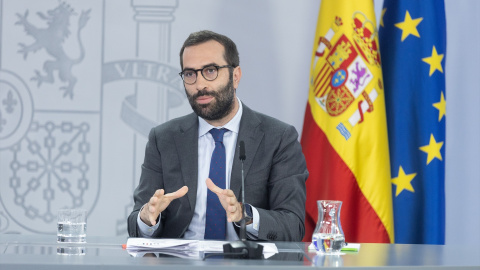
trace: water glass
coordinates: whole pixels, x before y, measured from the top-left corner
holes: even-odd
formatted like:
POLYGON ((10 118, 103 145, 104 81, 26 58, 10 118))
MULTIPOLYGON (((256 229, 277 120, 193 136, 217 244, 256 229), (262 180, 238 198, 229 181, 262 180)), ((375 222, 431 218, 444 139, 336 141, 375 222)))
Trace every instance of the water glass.
POLYGON ((57 234, 57 243, 86 243, 86 218, 87 212, 83 209, 62 209, 58 211, 57 234))
POLYGON ((318 212, 318 218, 316 227, 312 236, 312 241, 318 253, 323 254, 339 254, 345 243, 345 239, 340 220, 340 214, 342 203, 342 201, 326 200, 317 200, 318 212))

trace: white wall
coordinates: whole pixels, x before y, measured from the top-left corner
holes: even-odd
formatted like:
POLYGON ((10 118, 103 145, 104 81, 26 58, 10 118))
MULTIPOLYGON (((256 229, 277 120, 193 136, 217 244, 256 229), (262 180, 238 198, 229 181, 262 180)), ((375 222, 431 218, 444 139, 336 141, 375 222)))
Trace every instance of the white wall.
MULTIPOLYGON (((45 28, 47 23, 37 15, 60 6, 58 0, 0 0, 0 101, 8 98, 8 92, 13 93, 11 100, 18 100, 16 110, 8 115, 3 107, 4 130, 0 135, 0 233, 55 233, 55 210, 61 207, 86 207, 89 211, 88 231, 92 235, 126 235, 126 218, 132 207, 132 192, 137 183, 146 139, 144 133, 151 125, 191 112, 177 74, 179 70, 178 50, 189 33, 206 28, 227 35, 236 42, 239 49, 243 76, 237 93, 248 106, 292 124, 301 132, 308 91, 310 57, 320 1, 315 0, 295 1, 281 0, 245 1, 217 0, 74 0, 66 1, 74 11, 68 28, 71 33, 54 52, 64 51, 72 59, 81 56, 77 37, 78 21, 82 10, 90 10, 90 17, 81 33, 81 40, 85 47, 85 57, 71 68, 71 76, 78 80, 73 89, 73 97, 64 97, 60 88, 68 83, 59 81, 57 70, 53 73, 54 83, 45 82, 39 87, 32 79, 38 69, 41 73, 45 62, 57 59, 42 49, 29 53, 26 59, 18 52, 21 42, 29 46, 36 40, 17 23, 18 15, 29 11, 27 19, 34 27, 45 28), (148 66, 138 60, 152 61, 148 66), (151 69, 134 69, 135 65, 151 69), (156 77, 162 84, 151 82, 156 77)), ((480 242, 479 179, 479 143, 475 136, 480 132, 479 111, 480 91, 477 80, 479 56, 478 50, 480 31, 474 16, 480 12, 480 2, 473 0, 446 0, 448 44, 446 73, 448 106, 446 160, 447 244, 458 244, 458 232, 468 232, 468 237, 461 237, 468 243, 480 242)), ((383 1, 375 1, 377 18, 383 1)), ((59 44, 50 37, 50 45, 59 44)))

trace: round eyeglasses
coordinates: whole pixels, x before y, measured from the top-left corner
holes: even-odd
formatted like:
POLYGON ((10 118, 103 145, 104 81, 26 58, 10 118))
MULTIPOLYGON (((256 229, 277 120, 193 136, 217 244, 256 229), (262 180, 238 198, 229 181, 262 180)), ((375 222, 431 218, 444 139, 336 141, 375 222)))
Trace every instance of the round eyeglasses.
POLYGON ((197 79, 197 71, 201 71, 202 76, 208 81, 212 81, 216 79, 218 75, 218 70, 222 68, 233 68, 233 66, 229 65, 220 66, 214 65, 210 65, 212 66, 208 66, 201 69, 186 69, 179 73, 179 74, 185 83, 190 85, 195 83, 197 79))

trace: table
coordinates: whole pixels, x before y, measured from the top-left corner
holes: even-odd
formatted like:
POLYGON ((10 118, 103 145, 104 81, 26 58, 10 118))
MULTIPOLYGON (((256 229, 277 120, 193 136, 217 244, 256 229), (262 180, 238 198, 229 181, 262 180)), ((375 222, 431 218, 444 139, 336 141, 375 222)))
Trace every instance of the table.
POLYGON ((249 268, 249 270, 260 269, 306 269, 313 267, 322 267, 326 269, 344 268, 355 269, 407 269, 404 267, 415 267, 415 269, 432 269, 440 267, 444 269, 480 269, 480 252, 473 247, 457 246, 423 245, 379 244, 362 244, 359 252, 339 255, 322 256, 308 250, 308 243, 298 242, 275 242, 280 252, 267 260, 248 260, 209 258, 204 261, 200 259, 188 259, 165 256, 158 254, 149 254, 144 257, 132 257, 121 245, 127 242, 125 237, 88 237, 85 246, 85 255, 57 255, 57 248, 64 244, 56 244, 56 235, 36 235, 0 234, 0 269, 67 269, 134 269, 179 269, 223 269, 227 268, 232 270, 249 268))

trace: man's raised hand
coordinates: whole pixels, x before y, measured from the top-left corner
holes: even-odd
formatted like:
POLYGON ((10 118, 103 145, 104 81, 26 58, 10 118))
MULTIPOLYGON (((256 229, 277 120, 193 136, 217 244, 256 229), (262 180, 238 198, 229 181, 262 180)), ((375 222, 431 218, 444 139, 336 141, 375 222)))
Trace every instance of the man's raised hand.
POLYGON ((141 220, 148 226, 154 226, 158 217, 160 213, 164 211, 173 200, 184 196, 188 191, 188 186, 184 186, 173 193, 163 194, 165 193, 164 189, 158 189, 150 199, 148 203, 145 204, 140 215, 141 220))
POLYGON ((222 205, 226 212, 227 220, 229 222, 237 222, 241 220, 242 216, 242 209, 241 205, 238 201, 232 190, 228 189, 222 189, 215 185, 211 179, 207 177, 206 183, 209 190, 215 193, 218 197, 222 205))

